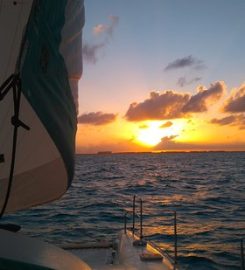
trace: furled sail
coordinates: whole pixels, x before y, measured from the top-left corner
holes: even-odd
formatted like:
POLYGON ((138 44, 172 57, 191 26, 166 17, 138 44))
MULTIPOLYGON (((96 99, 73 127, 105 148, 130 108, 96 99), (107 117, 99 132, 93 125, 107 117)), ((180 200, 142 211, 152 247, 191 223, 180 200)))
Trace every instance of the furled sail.
POLYGON ((6 203, 6 212, 10 212, 51 201, 61 196, 67 189, 71 183, 73 176, 76 126, 76 113, 78 81, 82 72, 82 49, 81 38, 84 21, 84 9, 83 0, 24 0, 18 1, 0 0, 0 33, 1 37, 0 50, 0 85, 2 85, 0 95, 0 211, 6 203), (17 95, 20 90, 21 96, 17 95))

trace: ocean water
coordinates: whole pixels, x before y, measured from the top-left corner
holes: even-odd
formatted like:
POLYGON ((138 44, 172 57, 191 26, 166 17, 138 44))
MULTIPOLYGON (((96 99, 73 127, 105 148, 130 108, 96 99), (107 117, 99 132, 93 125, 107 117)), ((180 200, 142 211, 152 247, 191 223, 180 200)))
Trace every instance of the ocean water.
MULTIPOLYGON (((98 241, 115 238, 123 226, 124 209, 130 211, 132 207, 132 199, 135 194, 137 203, 141 197, 143 201, 143 216, 144 234, 147 238, 157 242, 171 254, 173 250, 173 219, 172 210, 177 211, 178 249, 178 260, 183 269, 200 270, 227 269, 231 270, 240 269, 240 240, 245 238, 245 153, 238 152, 234 153, 225 152, 215 153, 205 153, 137 154, 89 155, 77 155, 75 177, 72 186, 66 194, 58 201, 15 214, 5 216, 2 222, 11 222, 21 225, 23 233, 60 245, 71 243, 83 243, 89 241, 98 241)), ((131 220, 128 216, 128 222, 130 227, 131 220)))

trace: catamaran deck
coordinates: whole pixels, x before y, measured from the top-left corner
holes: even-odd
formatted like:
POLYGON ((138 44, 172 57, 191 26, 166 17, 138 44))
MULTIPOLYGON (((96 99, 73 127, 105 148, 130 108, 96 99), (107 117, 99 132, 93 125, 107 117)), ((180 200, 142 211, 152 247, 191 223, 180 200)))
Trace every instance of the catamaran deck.
POLYGON ((133 236, 131 232, 127 232, 126 234, 122 233, 120 237, 120 242, 118 248, 113 247, 113 244, 100 244, 99 246, 93 245, 90 247, 87 246, 79 248, 79 247, 70 247, 66 248, 75 255, 80 258, 90 266, 94 270, 113 270, 111 269, 120 270, 171 270, 176 269, 171 263, 168 258, 155 249, 151 244, 147 243, 147 246, 136 246, 133 244, 135 240, 139 240, 138 236, 133 236))

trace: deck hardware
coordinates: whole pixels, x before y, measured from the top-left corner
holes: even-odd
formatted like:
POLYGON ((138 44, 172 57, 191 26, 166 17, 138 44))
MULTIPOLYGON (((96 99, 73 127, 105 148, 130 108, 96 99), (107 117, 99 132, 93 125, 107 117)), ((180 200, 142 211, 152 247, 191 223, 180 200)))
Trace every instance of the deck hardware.
POLYGON ((139 240, 135 240, 133 243, 134 246, 146 246, 147 244, 148 243, 144 240, 143 239, 143 202, 141 198, 140 201, 140 237, 139 237, 140 239, 139 240))
POLYGON ((134 194, 133 199, 133 224, 132 231, 134 237, 135 231, 135 201, 136 197, 134 194))
POLYGON ((140 200, 140 240, 142 240, 143 236, 143 202, 141 198, 140 200))
POLYGON ((242 240, 241 238, 241 270, 245 270, 244 253, 243 238, 242 240))
POLYGON ((127 229, 127 212, 125 212, 124 215, 124 232, 126 235, 127 229))
POLYGON ((176 269, 177 263, 177 215, 175 210, 174 212, 174 269, 176 269))

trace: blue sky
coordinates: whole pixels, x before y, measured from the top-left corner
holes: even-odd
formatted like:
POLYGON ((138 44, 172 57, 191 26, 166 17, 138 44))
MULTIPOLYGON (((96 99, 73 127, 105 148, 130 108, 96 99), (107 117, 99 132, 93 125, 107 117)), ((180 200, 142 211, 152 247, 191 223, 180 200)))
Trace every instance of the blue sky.
POLYGON ((86 13, 86 24, 84 30, 84 40, 91 44, 97 44, 101 38, 92 34, 93 27, 99 24, 110 24, 108 16, 116 16, 120 19, 105 47, 98 51, 97 62, 93 64, 84 61, 84 74, 80 92, 80 112, 86 111, 103 110, 108 107, 123 110, 132 102, 145 97, 151 90, 176 89, 180 91, 194 91, 197 84, 208 85, 215 81, 224 80, 228 87, 237 87, 244 81, 245 59, 244 55, 245 41, 245 18, 244 14, 245 8, 245 1, 236 0, 232 1, 219 0, 205 1, 194 0, 196 1, 154 0, 150 1, 140 0, 129 1, 125 0, 91 0, 85 1, 86 13), (167 72, 163 70, 170 62, 190 55, 203 62, 204 68, 200 70, 194 70, 188 67, 167 72), (189 84, 182 88, 177 85, 179 77, 185 77, 188 82, 195 78, 201 78, 198 82, 189 84), (117 102, 121 103, 116 106, 111 105, 117 102), (122 89, 119 84, 124 81, 122 89))

